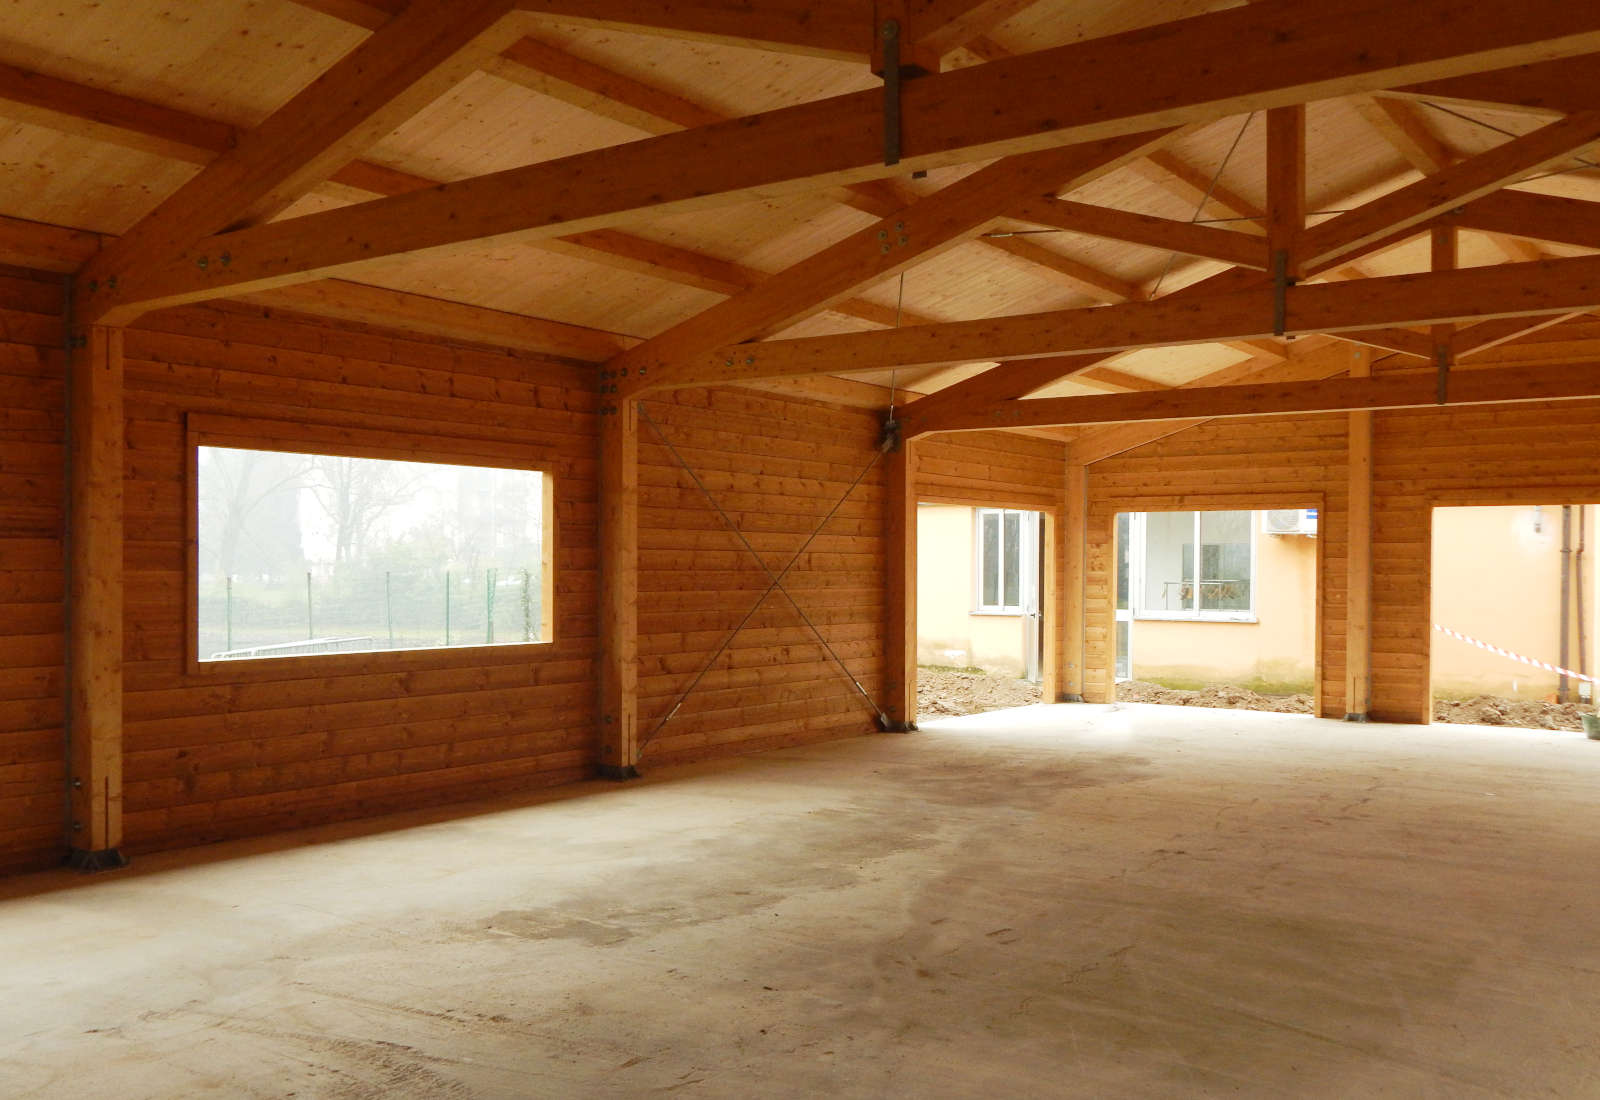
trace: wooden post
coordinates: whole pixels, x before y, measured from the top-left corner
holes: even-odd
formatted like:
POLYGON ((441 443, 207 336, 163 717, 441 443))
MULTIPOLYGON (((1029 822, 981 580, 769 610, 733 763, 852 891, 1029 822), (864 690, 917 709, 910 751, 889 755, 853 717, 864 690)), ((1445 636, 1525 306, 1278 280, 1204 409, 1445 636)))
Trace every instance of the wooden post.
POLYGON ((914 732, 917 709, 917 560, 916 443, 905 439, 885 456, 886 500, 885 547, 886 559, 885 706, 889 732, 914 732))
POLYGON ((1303 231, 1305 218, 1305 105, 1299 104, 1267 110, 1267 135, 1268 249, 1273 271, 1290 280, 1300 275, 1296 248, 1298 236, 1303 231))
POLYGON ((80 334, 69 327, 73 345, 69 369, 69 451, 68 730, 70 782, 69 866, 89 873, 125 865, 122 846, 123 741, 122 736, 124 570, 123 460, 125 431, 123 408, 123 332, 118 328, 95 326, 80 334))
MULTIPOLYGON (((1371 702, 1372 531, 1373 521, 1372 471, 1373 411, 1360 411, 1349 413, 1347 466, 1348 470, 1347 536, 1345 721, 1367 722, 1371 702)), ((1352 349, 1351 377, 1371 377, 1371 348, 1352 349)))
POLYGON ((599 708, 600 772, 605 778, 622 779, 636 777, 639 752, 637 721, 638 463, 638 409, 634 401, 623 401, 616 405, 603 405, 600 411, 599 549, 600 577, 600 642, 599 708))
POLYGON ((1084 664, 1086 639, 1084 609, 1087 549, 1087 465, 1068 462, 1065 469, 1065 494, 1059 522, 1052 516, 1052 545, 1049 557, 1050 571, 1046 587, 1046 604, 1053 623, 1048 636, 1051 642, 1044 699, 1054 702, 1084 702, 1084 664))

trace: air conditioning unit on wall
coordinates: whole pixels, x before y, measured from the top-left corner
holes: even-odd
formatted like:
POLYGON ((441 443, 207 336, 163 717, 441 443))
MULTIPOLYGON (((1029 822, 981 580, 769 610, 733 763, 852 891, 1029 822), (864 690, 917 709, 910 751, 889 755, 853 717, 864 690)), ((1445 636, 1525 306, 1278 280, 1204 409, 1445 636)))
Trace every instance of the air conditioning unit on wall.
POLYGON ((1318 521, 1318 512, 1314 509, 1276 509, 1263 511, 1263 531, 1268 534, 1280 535, 1316 536, 1318 521))

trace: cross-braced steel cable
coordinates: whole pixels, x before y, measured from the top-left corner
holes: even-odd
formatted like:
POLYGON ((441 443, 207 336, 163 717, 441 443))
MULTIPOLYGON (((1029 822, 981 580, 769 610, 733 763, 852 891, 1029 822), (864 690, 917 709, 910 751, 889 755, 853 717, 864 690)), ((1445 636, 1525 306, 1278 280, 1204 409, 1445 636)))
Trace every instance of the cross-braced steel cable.
POLYGON ((889 718, 851 672, 811 619, 782 583, 811 544, 882 457, 884 449, 880 447, 780 571, 775 574, 690 465, 679 452, 641 402, 638 406, 640 418, 647 423, 666 449, 689 476, 708 503, 768 577, 768 586, 729 633, 659 722, 639 744, 639 754, 662 731, 774 590, 783 594, 807 627, 867 704, 883 727, 887 729, 889 718))

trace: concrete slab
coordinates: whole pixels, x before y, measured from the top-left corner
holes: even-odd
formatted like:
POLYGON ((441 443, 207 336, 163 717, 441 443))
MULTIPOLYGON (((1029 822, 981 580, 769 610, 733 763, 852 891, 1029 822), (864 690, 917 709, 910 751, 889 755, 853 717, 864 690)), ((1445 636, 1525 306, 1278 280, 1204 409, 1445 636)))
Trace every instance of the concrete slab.
POLYGON ((0 1095, 11 1098, 634 1096, 1024 1096, 1499 1097, 1600 1095, 1600 745, 1578 735, 1475 727, 1350 726, 1298 716, 1130 706, 1049 706, 937 722, 913 736, 880 736, 659 773, 625 786, 592 784, 555 796, 145 858, 129 871, 90 880, 47 874, 0 884, 0 1095))

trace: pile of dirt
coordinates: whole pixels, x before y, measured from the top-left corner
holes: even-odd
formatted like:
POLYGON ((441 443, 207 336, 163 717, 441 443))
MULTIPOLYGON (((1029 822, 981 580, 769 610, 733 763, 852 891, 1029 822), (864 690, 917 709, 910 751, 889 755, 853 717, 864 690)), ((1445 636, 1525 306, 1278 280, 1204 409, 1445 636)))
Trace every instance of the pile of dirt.
POLYGON ((1234 685, 1211 685, 1199 690, 1169 689, 1153 683, 1138 681, 1125 681, 1117 685, 1117 700, 1122 701, 1288 713, 1312 713, 1314 701, 1310 694, 1276 695, 1265 695, 1234 685))
POLYGON ((1013 677, 990 674, 977 669, 958 669, 922 666, 918 670, 918 714, 925 717, 964 715, 1041 703, 1041 685, 1013 677))
POLYGON ((1467 700, 1435 700, 1434 719, 1438 722, 1496 725, 1541 729, 1582 730, 1581 714, 1594 712, 1592 708, 1570 703, 1563 704, 1550 702, 1481 695, 1467 700))

